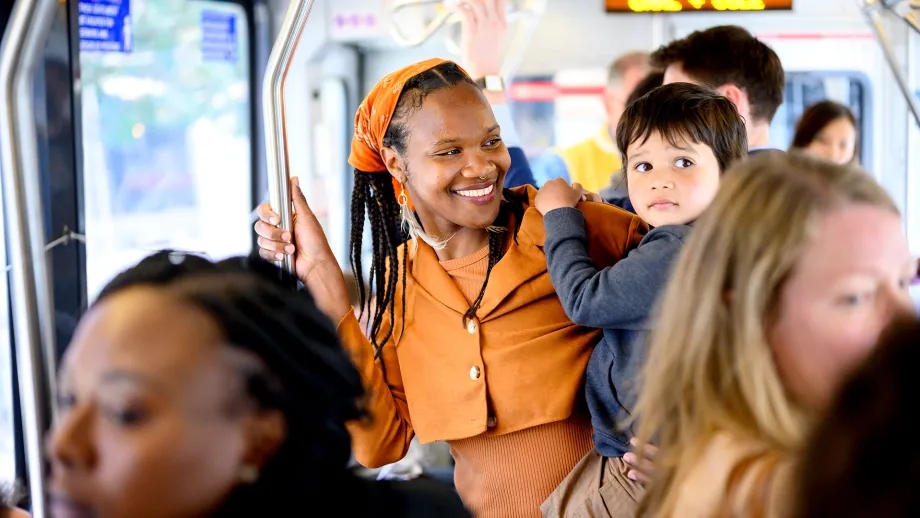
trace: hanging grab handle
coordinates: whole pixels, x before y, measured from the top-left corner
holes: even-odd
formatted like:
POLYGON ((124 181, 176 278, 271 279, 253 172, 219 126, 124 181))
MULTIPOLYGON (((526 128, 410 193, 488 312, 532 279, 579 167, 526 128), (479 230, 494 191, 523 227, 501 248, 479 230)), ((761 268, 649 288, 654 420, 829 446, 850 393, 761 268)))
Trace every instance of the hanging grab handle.
POLYGON ((407 34, 394 20, 391 24, 391 34, 394 39, 400 46, 409 47, 421 45, 443 26, 444 26, 453 15, 453 10, 442 0, 393 0, 388 4, 388 9, 391 15, 391 20, 393 20, 392 16, 407 8, 411 8, 428 5, 435 6, 435 16, 425 26, 422 30, 414 34, 407 34))
MULTIPOLYGON (((268 182, 270 204, 280 217, 280 228, 291 232, 293 221, 288 148, 284 107, 284 87, 288 71, 311 10, 315 0, 291 0, 276 40, 271 50, 263 82, 263 120, 265 132, 268 182)), ((282 261, 283 268, 287 271, 293 273, 292 255, 285 255, 282 261)))
MULTIPOLYGON (((390 34, 399 46, 409 47, 421 45, 442 28, 455 26, 462 20, 455 10, 459 0, 388 0, 386 7, 390 15, 390 34), (418 32, 410 33, 396 21, 395 15, 400 12, 409 8, 423 8, 427 6, 434 6, 434 16, 418 32)), ((540 18, 545 10, 546 0, 518 0, 510 2, 507 14, 507 22, 516 24, 502 67, 501 75, 508 76, 518 65, 540 18)), ((445 43, 449 52, 460 55, 460 45, 455 35, 449 33, 445 37, 445 43)))

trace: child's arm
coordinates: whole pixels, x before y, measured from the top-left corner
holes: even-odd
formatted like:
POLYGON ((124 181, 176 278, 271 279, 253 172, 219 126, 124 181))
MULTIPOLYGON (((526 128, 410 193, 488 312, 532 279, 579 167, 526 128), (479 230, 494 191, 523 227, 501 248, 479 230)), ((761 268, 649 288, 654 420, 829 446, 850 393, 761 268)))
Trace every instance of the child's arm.
POLYGON ((551 279, 566 313, 573 322, 589 327, 600 328, 647 329, 649 315, 658 296, 665 286, 673 263, 679 253, 687 226, 663 226, 651 230, 636 249, 612 266, 599 270, 587 252, 587 235, 584 216, 579 209, 564 207, 545 212, 544 219, 546 237, 544 250, 551 279))

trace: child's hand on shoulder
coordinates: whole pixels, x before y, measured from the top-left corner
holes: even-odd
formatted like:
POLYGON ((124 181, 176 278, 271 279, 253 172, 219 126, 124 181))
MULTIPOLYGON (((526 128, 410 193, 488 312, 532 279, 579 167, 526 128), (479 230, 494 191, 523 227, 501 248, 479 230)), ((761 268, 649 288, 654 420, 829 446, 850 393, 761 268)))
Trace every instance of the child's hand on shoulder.
POLYGON ((535 205, 538 211, 544 215, 548 212, 555 209, 567 207, 575 207, 577 203, 584 199, 584 191, 578 183, 570 185, 564 180, 560 178, 556 178, 545 183, 539 191, 535 199, 535 205))

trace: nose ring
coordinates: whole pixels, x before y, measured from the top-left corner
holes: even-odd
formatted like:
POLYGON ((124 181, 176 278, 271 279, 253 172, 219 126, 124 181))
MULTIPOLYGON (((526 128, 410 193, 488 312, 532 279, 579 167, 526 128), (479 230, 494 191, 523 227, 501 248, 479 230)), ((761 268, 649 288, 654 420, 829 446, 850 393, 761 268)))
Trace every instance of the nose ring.
POLYGON ((483 181, 487 178, 484 176, 480 176, 477 178, 481 181, 483 181))

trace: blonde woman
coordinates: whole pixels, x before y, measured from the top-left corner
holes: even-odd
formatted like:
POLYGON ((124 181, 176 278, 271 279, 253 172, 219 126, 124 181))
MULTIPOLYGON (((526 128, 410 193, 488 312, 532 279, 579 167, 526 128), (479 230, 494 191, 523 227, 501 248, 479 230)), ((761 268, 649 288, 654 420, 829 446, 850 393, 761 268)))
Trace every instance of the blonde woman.
POLYGON ((785 485, 814 415, 826 406, 840 380, 873 348, 883 327, 899 312, 910 310, 908 291, 913 265, 897 208, 882 188, 867 173, 853 166, 839 166, 794 153, 758 155, 727 173, 716 199, 694 228, 662 301, 659 324, 653 334, 637 410, 640 442, 654 442, 661 448, 655 459, 655 473, 640 510, 641 517, 785 516, 791 501, 785 485))

